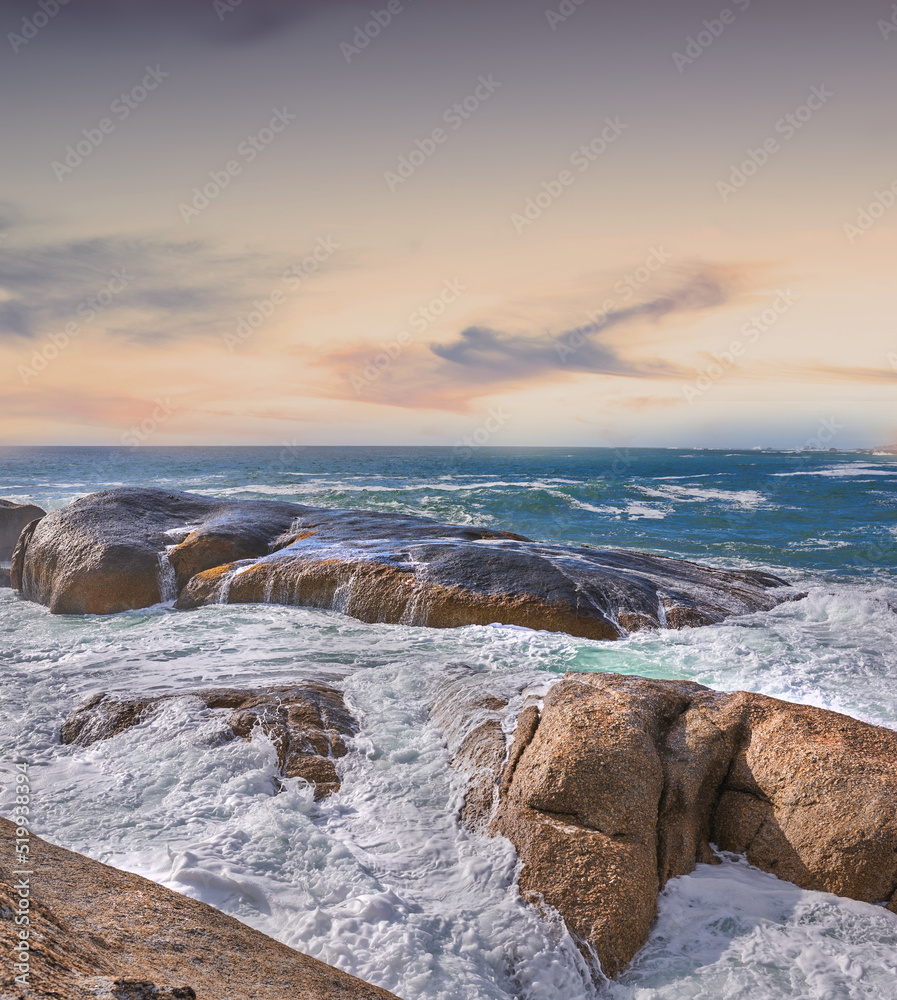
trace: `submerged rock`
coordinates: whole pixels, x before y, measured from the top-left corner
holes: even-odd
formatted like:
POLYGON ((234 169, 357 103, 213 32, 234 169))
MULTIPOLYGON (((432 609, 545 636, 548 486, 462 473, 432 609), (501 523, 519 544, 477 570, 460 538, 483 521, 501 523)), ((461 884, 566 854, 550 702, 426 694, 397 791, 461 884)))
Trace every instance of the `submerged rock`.
POLYGON ((721 621, 730 615, 768 609, 796 596, 780 579, 761 572, 723 570, 671 558, 615 549, 572 548, 535 542, 507 531, 443 524, 425 517, 346 510, 323 510, 270 501, 224 501, 158 490, 125 488, 92 495, 52 514, 23 534, 13 559, 12 584, 25 598, 47 605, 54 613, 111 613, 176 598, 179 610, 220 603, 275 603, 337 610, 364 621, 446 627, 497 622, 610 640, 640 629, 702 625, 721 621))
POLYGON ((829 892, 897 910, 897 733, 832 712, 746 692, 720 693, 691 682, 654 680, 615 674, 569 674, 549 690, 541 705, 532 698, 519 713, 512 738, 505 738, 501 702, 473 676, 455 681, 432 712, 433 721, 447 732, 455 766, 472 776, 462 815, 471 826, 511 839, 523 863, 518 887, 525 899, 556 908, 587 954, 593 948, 606 974, 618 974, 645 941, 657 912, 657 895, 669 879, 692 871, 697 863, 716 860, 711 847, 746 855, 749 862, 803 888, 829 892), (450 717, 452 702, 467 717, 467 726, 450 717))
POLYGON ((0 974, 0 990, 4 997, 111 998, 118 1000, 188 1000, 192 998, 226 1000, 398 1000, 393 994, 291 949, 207 905, 137 876, 102 864, 33 836, 27 838, 30 849, 27 905, 20 904, 21 892, 15 885, 21 877, 12 873, 17 846, 14 823, 0 818, 0 905, 11 922, 13 913, 27 913, 28 924, 19 926, 28 931, 30 973, 27 988, 15 984, 14 955, 9 947, 0 974))
POLYGON ((0 499, 0 562, 6 562, 10 561, 21 531, 31 522, 46 516, 46 512, 39 507, 29 504, 20 504, 8 500, 0 499))
POLYGON ((339 691, 321 684, 307 683, 290 687, 270 687, 257 690, 235 689, 216 689, 150 698, 125 699, 103 694, 97 695, 75 710, 63 723, 60 733, 61 743, 88 746, 97 741, 110 738, 144 721, 161 705, 175 698, 196 697, 210 709, 228 709, 226 723, 235 737, 250 739, 255 728, 259 728, 275 744, 282 776, 303 778, 315 787, 315 798, 320 799, 338 790, 341 784, 334 761, 348 753, 344 738, 355 734, 357 727, 339 691))

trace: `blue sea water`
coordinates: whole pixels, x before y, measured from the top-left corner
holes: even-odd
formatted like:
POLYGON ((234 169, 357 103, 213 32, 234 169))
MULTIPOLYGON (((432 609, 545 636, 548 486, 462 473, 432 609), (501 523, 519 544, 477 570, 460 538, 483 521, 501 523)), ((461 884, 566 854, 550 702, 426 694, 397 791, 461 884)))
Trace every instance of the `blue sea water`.
MULTIPOLYGON (((12 762, 25 758, 34 767, 35 830, 55 841, 207 901, 283 941, 412 1000, 596 997, 578 951, 559 922, 545 919, 518 900, 513 889, 516 862, 508 843, 468 833, 456 821, 463 785, 449 767, 440 735, 427 724, 427 704, 449 666, 462 661, 508 679, 545 684, 566 670, 603 670, 692 679, 726 690, 746 689, 830 708, 897 729, 897 456, 848 453, 574 449, 323 448, 287 445, 273 448, 0 448, 0 497, 56 508, 90 492, 120 485, 148 485, 230 498, 274 498, 318 506, 418 513, 453 522, 496 526, 552 542, 629 548, 778 573, 808 592, 805 599, 707 628, 640 633, 613 644, 500 626, 440 630, 360 623, 334 612, 267 606, 216 606, 181 614, 166 605, 107 618, 59 617, 0 590, 0 783, 0 813, 11 808, 12 762), (222 718, 193 699, 178 699, 134 729, 86 749, 59 745, 59 723, 72 708, 94 692, 175 692, 208 686, 280 683, 307 677, 340 685, 362 725, 343 767, 343 790, 320 804, 298 778, 278 795, 276 755, 266 739, 221 743, 222 718)), ((897 919, 881 908, 797 889, 732 858, 669 884, 656 928, 629 972, 602 991, 616 1000, 838 1000, 897 996, 897 919)))

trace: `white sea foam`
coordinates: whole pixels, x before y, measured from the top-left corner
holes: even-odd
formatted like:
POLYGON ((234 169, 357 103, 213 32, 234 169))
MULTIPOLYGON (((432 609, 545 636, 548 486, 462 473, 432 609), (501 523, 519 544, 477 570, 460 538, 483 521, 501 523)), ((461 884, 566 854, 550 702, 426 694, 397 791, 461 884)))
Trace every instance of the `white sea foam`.
POLYGON ((682 677, 725 690, 749 690, 846 713, 877 724, 897 729, 897 699, 893 679, 897 655, 897 588, 867 586, 863 587, 812 587, 807 598, 782 604, 771 611, 733 618, 719 625, 704 628, 635 633, 623 642, 578 647, 574 662, 576 669, 615 671, 658 677, 682 677))
POLYGON ((887 465, 855 462, 836 465, 828 468, 812 470, 802 470, 770 473, 770 475, 777 477, 809 476, 831 478, 870 477, 874 476, 893 477, 897 476, 897 462, 887 465))
POLYGON ((326 492, 373 494, 382 493, 418 493, 424 491, 451 493, 485 491, 509 488, 522 489, 546 489, 558 485, 581 485, 581 480, 554 479, 515 481, 495 480, 490 481, 458 483, 439 479, 432 481, 378 485, 372 484, 365 479, 364 485, 354 485, 351 480, 359 477, 341 477, 337 479, 311 479, 304 482, 286 485, 259 483, 213 489, 197 489, 192 491, 203 495, 230 496, 268 494, 282 496, 317 494, 326 492))
POLYGON ((576 509, 584 510, 601 514, 619 515, 625 512, 623 508, 609 505, 602 505, 600 506, 592 504, 573 498, 567 498, 570 506, 576 509))
POLYGON ((788 548, 793 550, 810 551, 825 551, 848 547, 852 544, 850 540, 826 538, 811 538, 798 542, 792 542, 788 544, 788 548))
POLYGON ((760 491, 752 490, 727 490, 715 488, 675 486, 673 485, 654 487, 638 486, 639 491, 646 495, 675 501, 688 502, 720 501, 732 503, 748 508, 756 507, 768 500, 760 491))
POLYGON ((897 975, 897 919, 876 907, 824 894, 807 892, 751 867, 745 861, 730 856, 721 866, 699 865, 694 874, 671 881, 660 900, 659 917, 650 940, 621 981, 607 986, 606 997, 616 1000, 828 1000, 877 1000, 892 996, 897 975))
POLYGON ((670 508, 660 508, 636 501, 627 504, 624 512, 631 520, 642 519, 664 519, 671 510, 670 508))

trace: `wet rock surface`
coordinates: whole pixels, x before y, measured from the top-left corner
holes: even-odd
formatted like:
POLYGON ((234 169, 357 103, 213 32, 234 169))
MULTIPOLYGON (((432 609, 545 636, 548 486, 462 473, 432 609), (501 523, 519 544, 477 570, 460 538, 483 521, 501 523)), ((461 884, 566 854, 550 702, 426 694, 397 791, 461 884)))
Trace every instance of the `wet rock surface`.
POLYGON ((196 567, 209 568, 221 551, 240 557, 267 552, 267 539, 287 530, 295 517, 307 508, 270 501, 219 501, 200 496, 154 489, 122 488, 89 495, 51 514, 22 535, 12 559, 12 584, 25 598, 48 606, 55 613, 82 614, 107 614, 150 606, 163 600, 164 573, 160 571, 160 557, 179 542, 185 546, 182 560, 175 556, 171 565, 183 575, 196 567), (205 540, 198 545, 197 533, 205 540))
POLYGON ((12 584, 25 598, 47 605, 53 612, 104 614, 151 605, 176 596, 179 610, 220 603, 275 603, 336 610, 364 621, 447 627, 498 622, 598 639, 615 639, 639 629, 707 625, 733 615, 769 609, 798 595, 777 578, 761 572, 721 570, 682 560, 623 550, 567 547, 533 542, 511 532, 444 524, 422 517, 372 512, 322 510, 269 501, 224 501, 158 490, 126 488, 95 494, 56 512, 23 533, 12 560, 12 584))
POLYGON ((568 674, 539 700, 523 701, 512 737, 503 735, 510 722, 496 697, 475 674, 449 683, 464 690, 444 693, 431 718, 446 731, 455 766, 472 778, 462 814, 470 826, 510 838, 524 864, 518 886, 525 899, 557 909, 586 952, 593 947, 606 974, 618 974, 645 941, 657 912, 657 896, 669 879, 691 872, 698 862, 714 862, 713 846, 745 855, 752 864, 807 889, 826 891, 897 910, 897 733, 828 711, 744 692, 720 693, 690 682, 656 680, 613 674, 568 674), (451 701, 466 715, 467 725, 447 716, 451 701))
POLYGON ((21 504, 5 499, 0 499, 0 562, 9 562, 21 532, 30 522, 45 517, 46 513, 42 508, 29 504, 21 504))
MULTIPOLYGON (((211 907, 137 876, 99 863, 31 836, 29 895, 30 972, 28 985, 16 984, 11 951, 0 969, 2 996, 11 1000, 97 998, 124 1000, 296 1000, 396 1000, 394 995, 283 945, 211 907)), ((0 908, 8 915, 20 908, 9 858, 15 857, 15 824, 0 818, 0 908)))
POLYGON ((224 720, 235 738, 250 739, 256 727, 265 734, 275 746, 282 775, 289 778, 300 777, 315 786, 315 798, 320 799, 338 790, 340 785, 335 761, 347 754, 346 738, 355 734, 357 726, 339 691, 326 685, 306 683, 297 686, 256 689, 215 689, 149 698, 129 699, 99 694, 75 710, 62 724, 60 738, 63 743, 84 746, 115 736, 147 720, 159 706, 175 698, 189 697, 198 699, 210 710, 229 710, 224 720))

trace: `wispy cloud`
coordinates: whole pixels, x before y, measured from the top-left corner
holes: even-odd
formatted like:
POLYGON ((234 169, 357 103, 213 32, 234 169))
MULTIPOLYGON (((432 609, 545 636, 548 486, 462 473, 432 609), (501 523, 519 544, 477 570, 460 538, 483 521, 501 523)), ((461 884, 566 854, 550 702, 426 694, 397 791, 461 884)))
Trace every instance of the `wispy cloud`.
POLYGON ((782 364, 774 367, 769 365, 757 365, 753 373, 756 377, 763 378, 776 377, 816 383, 839 382, 882 384, 897 382, 897 369, 890 367, 875 368, 852 366, 837 367, 832 365, 782 364))
POLYGON ((260 253, 227 254, 202 241, 182 242, 103 237, 74 241, 25 245, 11 238, 0 242, 0 341, 41 336, 70 321, 78 322, 98 301, 103 307, 103 327, 108 335, 127 340, 156 342, 219 334, 230 327, 255 296, 266 292, 282 273, 287 261, 260 253), (115 284, 115 294, 106 302, 104 291, 116 275, 127 275, 115 284))
POLYGON ((626 360, 607 337, 616 328, 646 319, 657 321, 675 312, 696 312, 720 307, 728 303, 734 291, 732 274, 722 269, 705 268, 684 277, 680 284, 662 295, 641 303, 610 311, 592 323, 553 335, 522 336, 503 333, 480 327, 468 327, 453 343, 431 345, 434 354, 473 373, 476 378, 492 382, 514 380, 531 375, 540 377, 548 370, 573 370, 601 374, 643 377, 671 377, 679 374, 678 368, 660 360, 626 360))
POLYGON ((745 282, 746 269, 697 265, 675 273, 661 294, 625 307, 613 308, 588 324, 558 332, 512 333, 481 325, 468 326, 450 342, 411 346, 360 393, 352 389, 352 376, 361 373, 381 348, 367 343, 349 350, 330 354, 320 362, 334 377, 327 394, 407 407, 463 410, 472 399, 495 391, 560 380, 582 373, 630 378, 681 379, 692 372, 661 357, 640 355, 638 330, 677 314, 697 314, 730 306, 745 282))

